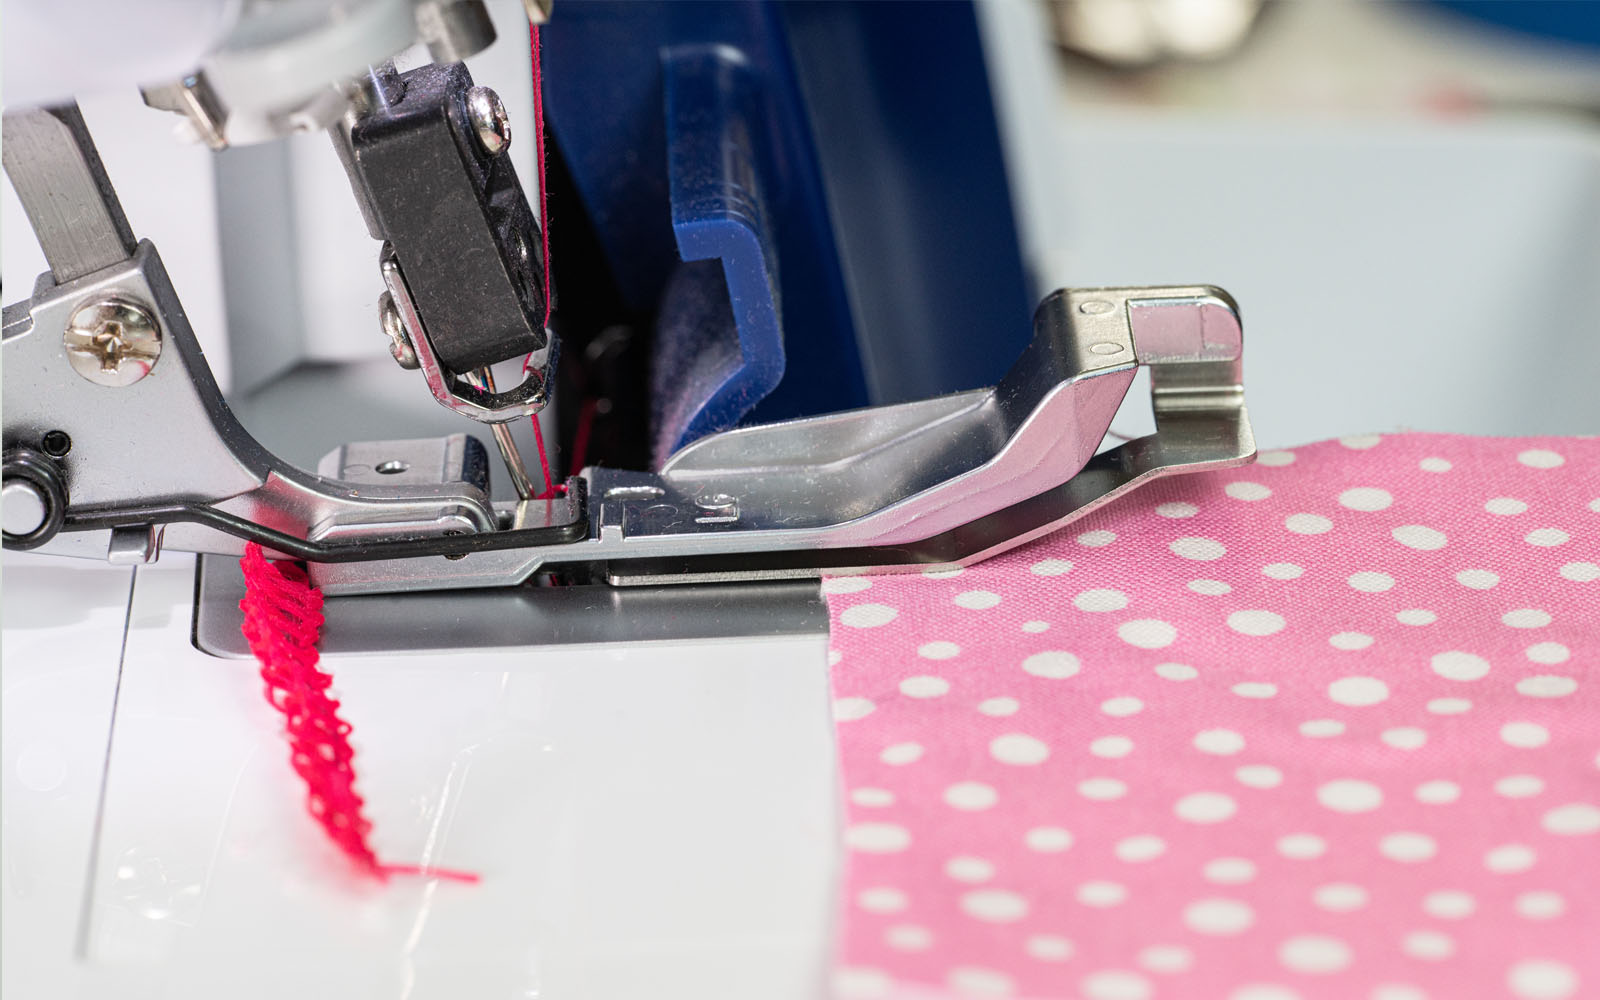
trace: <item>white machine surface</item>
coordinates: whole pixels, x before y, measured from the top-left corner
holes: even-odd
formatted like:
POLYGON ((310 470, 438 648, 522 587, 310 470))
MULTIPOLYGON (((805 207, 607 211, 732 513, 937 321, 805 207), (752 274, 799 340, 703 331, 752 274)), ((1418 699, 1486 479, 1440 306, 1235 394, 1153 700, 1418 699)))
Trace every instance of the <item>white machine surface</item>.
MULTIPOLYGON (((174 553, 137 570, 7 551, 3 566, 3 685, 0 689, 0 923, 6 930, 0 989, 7 997, 192 1000, 217 997, 539 998, 543 1000, 798 1000, 826 995, 842 859, 824 634, 326 657, 358 750, 358 773, 380 858, 477 871, 478 886, 399 876, 383 887, 355 878, 303 811, 303 791, 251 660, 210 657, 191 642, 194 557, 174 553)), ((1029 57, 997 61, 1006 137, 1027 169, 1015 181, 1038 285, 1208 280, 1234 291, 1249 321, 1251 409, 1263 449, 1350 433, 1405 428, 1485 434, 1600 433, 1600 336, 1600 288, 1600 125, 1576 119, 1288 123, 1194 111, 1064 108, 1035 75, 1049 55, 1037 44, 1029 57), (1061 127, 1060 141, 1021 134, 1027 120, 1061 127)), ((213 363, 226 352, 220 276, 207 251, 217 222, 160 203, 163 190, 126 176, 164 119, 117 121, 85 104, 136 229, 159 240, 213 363)), ((361 432, 301 407, 328 394, 279 387, 237 407, 268 444, 301 461, 361 432)), ((315 306, 325 317, 359 316, 369 342, 373 276, 368 256, 347 264, 363 276, 344 283, 331 253, 308 266, 329 297, 315 306)), ((21 290, 42 267, 8 184, 5 203, 5 286, 21 290)), ((415 389, 388 361, 364 362, 358 382, 377 398, 415 389)), ((990 45, 1038 27, 1022 7, 985 15, 990 45)), ((192 163, 204 152, 150 147, 155 171, 192 163)), ((1143 395, 1136 387, 1118 430, 1143 434, 1143 395)), ((305 186, 298 211, 309 212, 330 189, 305 186)))

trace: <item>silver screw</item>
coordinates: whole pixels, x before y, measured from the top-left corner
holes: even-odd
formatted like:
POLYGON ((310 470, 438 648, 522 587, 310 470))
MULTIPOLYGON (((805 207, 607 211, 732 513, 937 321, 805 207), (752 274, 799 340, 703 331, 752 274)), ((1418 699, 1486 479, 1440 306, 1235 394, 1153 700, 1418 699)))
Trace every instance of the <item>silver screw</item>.
POLYGON ((25 536, 37 531, 45 522, 48 512, 48 505, 43 494, 35 484, 23 479, 14 479, 6 482, 0 489, 0 519, 5 533, 14 536, 25 536))
POLYGON ((695 519, 697 523, 730 523, 739 520, 739 506, 736 498, 723 493, 703 494, 697 497, 695 502, 699 512, 695 519))
POLYGON ((497 156, 509 146, 512 136, 507 112, 500 98, 494 90, 483 86, 474 86, 467 92, 466 105, 470 121, 481 148, 491 156, 497 156))
POLYGON ((98 385, 120 387, 131 385, 148 375, 160 356, 162 345, 160 330, 150 310, 122 298, 95 299, 79 307, 73 314, 64 333, 63 342, 70 364, 79 375, 98 385))
POLYGON ((420 363, 406 331, 402 318, 390 292, 385 291, 380 298, 379 308, 381 325, 384 332, 390 339, 390 351, 395 360, 403 369, 414 370, 419 369, 420 363))

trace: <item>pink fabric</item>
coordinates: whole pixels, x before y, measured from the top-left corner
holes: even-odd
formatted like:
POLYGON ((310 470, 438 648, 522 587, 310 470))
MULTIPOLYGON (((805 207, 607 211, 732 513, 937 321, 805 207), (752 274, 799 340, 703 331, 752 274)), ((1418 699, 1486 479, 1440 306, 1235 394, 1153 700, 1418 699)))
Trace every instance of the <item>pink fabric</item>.
POLYGON ((1402 1000, 1508 997, 1534 999, 1600 997, 1600 439, 1487 439, 1413 434, 1352 438, 1263 455, 1254 467, 1172 480, 1140 491, 1052 537, 963 572, 829 580, 835 691, 850 854, 838 992, 844 996, 1018 995, 1027 997, 1402 1000))

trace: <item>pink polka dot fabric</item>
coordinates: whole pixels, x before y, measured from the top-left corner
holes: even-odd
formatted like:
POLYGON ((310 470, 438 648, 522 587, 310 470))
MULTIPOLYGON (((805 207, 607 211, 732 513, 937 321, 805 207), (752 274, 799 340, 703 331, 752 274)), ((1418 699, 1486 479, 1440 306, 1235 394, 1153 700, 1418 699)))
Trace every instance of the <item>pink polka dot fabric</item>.
POLYGON ((1600 996, 1600 439, 1489 439, 1412 434, 1351 438, 1261 455, 1256 466, 1166 481, 1126 497, 1053 536, 965 571, 830 579, 835 692, 850 851, 837 994, 847 997, 1216 998, 1223 1000, 1447 1000, 1488 997, 1546 1000, 1600 996))

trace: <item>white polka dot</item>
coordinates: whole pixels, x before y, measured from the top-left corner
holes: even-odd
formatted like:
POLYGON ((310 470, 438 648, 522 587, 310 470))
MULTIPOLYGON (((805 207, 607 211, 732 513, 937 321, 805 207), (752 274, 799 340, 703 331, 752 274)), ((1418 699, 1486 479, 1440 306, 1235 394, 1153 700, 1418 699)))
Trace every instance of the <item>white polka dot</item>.
POLYGON ((1050 753, 1049 748, 1043 741, 1029 735, 1018 733, 1008 733, 995 738, 990 745, 991 755, 999 762, 1018 766, 1034 765, 1042 762, 1048 758, 1050 753))
POLYGON ((1525 608, 1510 611, 1504 614, 1501 619, 1502 623, 1510 627, 1519 628, 1539 628, 1549 625, 1552 619, 1548 613, 1542 610, 1525 608))
POLYGON ((1138 646, 1143 650, 1159 650, 1164 646, 1171 646, 1178 636, 1178 631, 1170 623, 1153 618, 1134 618, 1117 626, 1117 636, 1130 646, 1138 646))
POLYGON ((1419 463, 1419 468, 1425 471, 1433 473, 1441 473, 1450 471, 1453 467, 1451 462, 1441 457, 1429 457, 1422 459, 1419 463))
POLYGON ((833 703, 833 715, 836 721, 852 721, 861 719, 872 713, 876 707, 872 700, 862 697, 846 697, 837 699, 833 703))
POLYGON ((1063 679, 1076 675, 1081 667, 1079 659, 1070 652, 1050 650, 1030 655, 1022 663, 1023 670, 1031 675, 1052 679, 1063 679))
POLYGON ((1056 962, 1069 960, 1074 954, 1074 946, 1070 940, 1056 935, 1031 935, 1024 943, 1024 949, 1029 956, 1037 960, 1056 962))
POLYGON ((1339 720, 1329 719, 1317 719, 1304 722, 1299 726, 1299 732, 1304 736, 1312 738, 1329 738, 1336 737, 1344 733, 1346 728, 1345 724, 1339 720))
POLYGON ((1108 530, 1092 530, 1079 535, 1076 540, 1078 544, 1088 547, 1102 547, 1108 545, 1116 539, 1116 534, 1108 530))
POLYGON ((1187 585, 1188 589, 1196 593, 1208 596, 1220 596, 1231 592, 1233 588, 1228 584, 1222 581, 1206 579, 1191 580, 1187 585))
POLYGON ((1222 558, 1227 550, 1221 543, 1211 539, 1196 537, 1183 537, 1170 543, 1169 548, 1173 553, 1183 558, 1200 561, 1212 561, 1222 558))
POLYGON ((1224 489, 1225 494, 1234 499, 1249 501, 1258 501, 1271 496, 1272 492, 1269 488, 1262 484, 1246 481, 1238 481, 1227 484, 1224 489))
POLYGON ((1473 896, 1466 892, 1454 890, 1442 890, 1429 893, 1422 901, 1422 909, 1429 915, 1439 919, 1454 920, 1464 919, 1476 911, 1476 902, 1473 896))
POLYGON ((1518 461, 1522 464, 1529 467, 1543 469, 1555 468, 1564 464, 1565 460, 1563 456, 1556 452, 1544 449, 1531 449, 1520 452, 1517 457, 1518 461))
POLYGON ((904 850, 911 842, 910 834, 904 827, 889 823, 870 822, 851 825, 845 831, 845 845, 853 850, 866 853, 894 853, 904 850))
POLYGON ((1033 563, 1029 570, 1035 575, 1048 576, 1062 575, 1070 571, 1073 565, 1070 561, 1059 559, 1046 559, 1033 563))
POLYGON ((856 805, 867 808, 879 808, 893 805, 896 800, 894 795, 890 790, 870 787, 861 787, 853 790, 850 795, 851 801, 856 805))
POLYGON ((1082 780, 1078 785, 1078 791, 1083 797, 1097 801, 1107 801, 1117 799, 1126 795, 1127 787, 1125 783, 1117 779, 1108 777, 1093 777, 1082 780))
POLYGON ((1198 733, 1192 741, 1195 748, 1205 753, 1225 756, 1239 753, 1244 749, 1245 743, 1244 737, 1236 731, 1225 729, 1210 729, 1198 733))
POLYGON ((1329 638, 1329 644, 1335 648, 1345 651, 1358 651, 1370 647, 1375 641, 1374 637, 1360 632, 1349 631, 1337 633, 1329 638))
POLYGON ((1448 804, 1457 800, 1461 793, 1460 787, 1456 783, 1445 780, 1434 780, 1420 784, 1415 790, 1414 795, 1419 802, 1432 805, 1448 804))
POLYGON ((1376 985, 1367 1000, 1429 1000, 1428 994, 1420 988, 1409 984, 1389 983, 1376 985))
POLYGON ((1387 745, 1396 749, 1409 751, 1418 749, 1425 745, 1428 737, 1426 731, 1417 727, 1393 727, 1383 731, 1380 735, 1381 741, 1387 745))
POLYGON ((1164 679, 1172 681, 1184 681, 1196 679, 1199 673, 1194 667, 1188 665, 1176 663, 1161 663, 1154 668, 1156 674, 1164 679))
POLYGON ((921 576, 931 579, 947 579, 957 577, 965 571, 963 566, 956 565, 951 566, 934 566, 921 570, 921 576))
POLYGON ((1433 838, 1425 834, 1407 831, 1386 835, 1379 841, 1379 851, 1386 857, 1392 860, 1405 863, 1414 863, 1429 860, 1437 853, 1437 843, 1433 838))
POLYGON ((1349 509, 1367 512, 1382 511, 1392 505, 1393 497, 1388 491, 1373 487, 1357 487, 1343 491, 1338 498, 1340 505, 1349 509))
POLYGON ((1049 623, 1041 620, 1031 620, 1023 623, 1021 627, 1023 631, 1030 633, 1040 633, 1049 629, 1049 623))
POLYGON ((1490 663, 1481 657, 1464 651, 1453 650, 1439 653, 1431 657, 1430 664, 1434 673, 1446 679, 1458 681, 1472 681, 1480 679, 1490 672, 1490 663))
POLYGON ((1356 450, 1368 450, 1379 444, 1382 439, 1381 435, 1375 434, 1348 435, 1339 439, 1340 444, 1349 449, 1356 450))
POLYGON ((1152 945, 1141 950, 1138 957, 1139 964, 1151 972, 1170 974, 1186 971, 1193 966, 1194 954, 1186 947, 1173 945, 1152 945))
POLYGON ((1552 675, 1538 675, 1521 678, 1517 683, 1516 690, 1524 696, 1539 698, 1559 698, 1569 696, 1577 690, 1577 680, 1571 677, 1552 675))
POLYGON ((889 926, 885 931, 884 939, 887 946, 898 951, 924 951, 930 948, 933 942, 933 935, 928 929, 915 925, 901 924, 889 926))
POLYGON ((983 610, 995 607, 1001 600, 1000 596, 990 591, 982 590, 970 590, 959 594, 953 599, 956 605, 965 609, 974 610, 983 610))
POLYGON ((1296 833, 1283 836, 1277 842, 1276 847, 1280 854, 1289 859, 1300 860, 1316 859, 1327 851, 1327 843, 1322 837, 1308 833, 1296 833))
POLYGON ((883 887, 865 889, 857 895, 857 903, 862 909, 876 913, 893 913, 903 911, 908 904, 906 894, 898 889, 883 887))
POLYGON ((1413 626, 1422 626, 1434 623, 1438 618, 1433 612, 1423 609, 1408 609, 1396 612, 1396 618, 1400 623, 1413 626))
POLYGON ((1600 513, 1600 497, 1597 497, 1588 503, 1588 509, 1597 513, 1600 513))
POLYGON ((1564 1000, 1576 996, 1580 980, 1578 974, 1568 965, 1559 961, 1544 959, 1525 959, 1511 966, 1507 974, 1507 985, 1518 1000, 1564 1000))
POLYGON ((1281 963, 1292 971, 1313 975, 1334 973, 1346 968, 1352 960, 1351 948, 1340 939, 1325 935, 1301 935, 1284 941, 1279 947, 1278 956, 1281 963))
POLYGON ((1335 680, 1328 687, 1328 697, 1338 704, 1355 707, 1371 706, 1382 702, 1389 697, 1389 688, 1382 680, 1367 676, 1350 676, 1335 680))
POLYGON ((945 874, 954 880, 971 883, 985 882, 994 876, 995 869, 992 863, 982 858, 967 856, 959 856, 949 859, 944 866, 945 874))
POLYGON ((1282 630, 1286 624, 1284 618, 1272 611, 1253 609, 1233 612, 1228 616, 1227 623, 1231 629, 1245 635, 1261 637, 1274 634, 1282 630))
POLYGON ((1193 902, 1185 908, 1183 918, 1186 925, 1194 932, 1211 935, 1235 935, 1249 928, 1254 921, 1254 914, 1251 908, 1243 902, 1229 899, 1211 898, 1193 902))
POLYGON ((830 666, 834 666, 840 663, 843 657, 841 652, 837 650, 831 649, 828 652, 828 662, 830 666))
POLYGON ((863 967, 840 967, 833 972, 833 983, 835 994, 842 1000, 876 1000, 888 997, 893 986, 893 980, 888 974, 878 969, 863 967))
POLYGON ((1132 740, 1124 736, 1106 736, 1095 739, 1090 745, 1090 751, 1093 755, 1104 758, 1119 758, 1125 756, 1132 751, 1134 745, 1132 740))
POLYGON ((1166 850, 1166 843, 1159 837, 1152 835, 1138 835, 1124 838, 1117 843, 1114 848, 1115 855, 1124 862, 1135 863, 1150 861, 1162 855, 1166 850))
POLYGON ((824 594, 837 595, 854 593, 868 589, 871 585, 871 580, 866 577, 839 577, 826 579, 822 582, 821 589, 824 594))
POLYGON ((1262 570, 1263 574, 1271 578, 1281 580, 1293 580, 1304 574, 1304 568, 1292 563, 1273 563, 1264 566, 1262 570))
POLYGON ((1364 907, 1370 898, 1368 892, 1360 886, 1348 883, 1330 883, 1317 887, 1313 892, 1313 902, 1320 908, 1334 912, 1348 912, 1364 907))
POLYGON ((925 698, 938 697, 948 693, 950 687, 949 682, 942 678, 931 676, 916 676, 900 681, 899 690, 906 696, 916 698, 925 698))
POLYGON ((1447 544, 1447 537, 1438 530, 1423 525, 1405 525, 1392 529, 1391 536, 1399 543, 1413 549, 1424 551, 1438 550, 1447 544))
POLYGON ((1484 866, 1493 873, 1510 874, 1525 871, 1532 867, 1536 861, 1536 854, 1531 847, 1521 844, 1506 844, 1493 848, 1484 855, 1484 866))
POLYGON ((1455 574, 1455 579, 1458 583, 1471 589, 1484 590, 1491 589, 1499 583, 1499 576, 1492 571, 1481 569, 1468 569, 1460 571, 1455 574))
POLYGON ((1074 841, 1072 834, 1067 830, 1057 827, 1037 827, 1025 832, 1024 841, 1031 850, 1044 853, 1056 853, 1069 849, 1074 841))
POLYGON ((1179 819, 1198 824, 1209 824, 1224 821, 1233 816, 1237 809, 1235 801, 1227 795, 1216 792, 1195 792, 1180 798, 1174 806, 1174 810, 1179 819))
POLYGON ((1152 995, 1152 988, 1148 980, 1137 973, 1121 970, 1105 970, 1086 976, 1080 984, 1084 996, 1091 1000, 1145 1000, 1152 995))
POLYGON ((1037 958, 1042 962, 1064 962, 1073 955, 1072 942, 1053 934, 1030 934, 1026 941, 1022 942, 1022 949, 1032 958, 1037 958))
POLYGON ((1522 500, 1508 497, 1496 497, 1485 502, 1484 509, 1490 513, 1505 516, 1513 516, 1525 513, 1529 506, 1522 500))
POLYGON ((1259 453, 1256 460, 1258 464, 1270 467, 1277 467, 1284 466, 1294 463, 1296 455, 1291 451, 1285 450, 1273 450, 1259 453))
POLYGON ((1074 599, 1074 605, 1080 610, 1088 612, 1109 612, 1121 610, 1129 604, 1128 594, 1112 589, 1093 589, 1079 593, 1074 599))
POLYGON ((947 641, 932 641, 919 646, 918 655, 923 658, 938 660, 952 659, 960 653, 960 648, 956 643, 947 641))
POLYGON ((1227 1000, 1301 1000, 1301 995, 1295 991, 1279 984, 1261 983, 1250 983, 1239 987, 1228 994, 1227 1000))
POLYGON ((1384 592, 1394 587, 1395 581, 1393 577, 1385 573, 1373 571, 1362 571, 1353 574, 1347 578, 1347 582, 1352 588, 1362 592, 1375 593, 1384 592))
POLYGON ((1155 509, 1155 514, 1167 518, 1178 519, 1192 517, 1200 511, 1197 505, 1185 502, 1170 502, 1159 504, 1155 509))
POLYGON ((1005 697, 988 698, 978 704, 978 711, 983 714, 998 717, 1008 716, 1016 713, 1020 709, 1020 704, 1015 698, 1005 697))
POLYGON ((1251 881, 1256 876, 1256 865, 1248 859, 1236 857, 1215 858, 1203 867, 1203 875, 1207 880, 1221 884, 1239 884, 1251 881))
POLYGON ((1277 692, 1276 685, 1265 682, 1241 682, 1232 686, 1231 691, 1238 696, 1253 699, 1263 699, 1273 697, 1277 692))
POLYGON ((1010 923, 1024 918, 1029 912, 1027 900, 1018 893, 997 889, 982 889, 964 893, 960 898, 961 910, 969 916, 982 921, 996 923, 1010 923))
POLYGON ((1500 731, 1501 740, 1511 746, 1530 749, 1540 747, 1549 742, 1550 736, 1548 730, 1543 726, 1529 721, 1516 721, 1505 724, 1500 731))
POLYGON ((1118 696, 1106 700, 1101 704, 1100 709, 1103 713, 1116 717, 1124 717, 1136 714, 1142 710, 1144 706, 1143 702, 1139 698, 1131 696, 1118 696))
POLYGON ((1569 803, 1547 811, 1542 820, 1542 826, 1549 833, 1566 836, 1575 836, 1592 834, 1600 832, 1600 807, 1587 803, 1569 803))
POLYGON ((1285 520, 1285 527, 1292 533, 1307 535, 1313 535, 1325 533, 1332 529, 1333 524, 1328 518, 1318 515, 1303 512, 1290 515, 1285 520))
POLYGON ((1235 771, 1235 777, 1241 783, 1251 788, 1266 789, 1276 787, 1282 783, 1283 777, 1282 772, 1277 768, 1270 765, 1258 765, 1243 765, 1235 771))
POLYGON ((1432 713, 1442 715, 1461 714, 1471 709, 1472 704, 1470 700, 1461 698, 1439 698, 1430 700, 1427 704, 1427 710, 1432 713))
POLYGON ((847 626, 857 628, 869 628, 883 626, 894 620, 898 615, 897 609, 886 605, 874 603, 866 603, 853 606, 844 610, 839 617, 840 622, 847 626))
POLYGON ((1600 580, 1600 565, 1592 562, 1569 562, 1560 567, 1559 574, 1565 579, 1573 582, 1586 583, 1600 580))
POLYGON ((1438 931, 1417 931, 1406 935, 1401 942, 1402 951, 1411 957, 1426 961, 1441 961, 1453 955, 1455 950, 1455 942, 1450 936, 1438 931))
POLYGON ((946 976, 946 981, 952 990, 961 995, 982 998, 1011 996, 1015 987, 1011 978, 1003 973, 992 969, 970 966, 959 966, 950 969, 946 976))
POLYGON ((1531 531, 1523 537, 1526 543, 1540 547, 1555 547, 1564 544, 1570 540, 1570 536, 1566 532, 1559 529, 1546 527, 1531 531))
POLYGON ((880 754, 880 759, 883 763, 896 766, 907 765, 920 759, 923 755, 924 749, 920 744, 913 742, 904 742, 891 745, 883 750, 880 754))
POLYGON ((1343 813, 1359 813, 1374 810, 1382 804, 1383 796, 1381 789, 1373 783, 1356 779, 1340 779, 1325 783, 1317 789, 1317 798, 1322 805, 1332 810, 1343 813))
POLYGON ((1554 642, 1541 642, 1528 647, 1525 651, 1526 657, 1533 662, 1546 665, 1552 665, 1564 662, 1570 657, 1570 650, 1564 645, 1554 642))
POLYGON ((1092 907, 1108 907, 1118 905, 1126 900, 1128 893, 1126 887, 1118 883, 1107 881, 1096 880, 1083 883, 1077 888, 1076 897, 1079 902, 1092 907))
POLYGON ((992 786, 980 782, 966 781, 951 785, 944 791, 943 800, 951 807, 966 811, 977 811, 991 808, 998 800, 998 794, 992 786))
POLYGON ((1518 895, 1513 902, 1517 913, 1526 919, 1543 920, 1553 919, 1562 915, 1566 909, 1565 899, 1559 894, 1551 891, 1530 891, 1518 895))
POLYGON ((1494 788, 1495 792, 1507 798, 1525 798, 1535 796, 1541 793, 1545 786, 1544 780, 1534 775, 1520 774, 1507 776, 1495 781, 1494 788))

